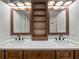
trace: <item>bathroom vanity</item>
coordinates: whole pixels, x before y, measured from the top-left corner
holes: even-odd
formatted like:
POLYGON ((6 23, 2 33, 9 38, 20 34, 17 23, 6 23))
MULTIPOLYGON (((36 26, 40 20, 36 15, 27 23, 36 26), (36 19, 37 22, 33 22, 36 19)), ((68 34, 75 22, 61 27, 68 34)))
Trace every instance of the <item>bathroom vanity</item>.
POLYGON ((0 50, 0 59, 78 59, 79 57, 79 50, 0 50))
MULTIPOLYGON (((27 7, 29 8, 24 8, 23 10, 20 6, 20 8, 15 7, 17 8, 11 8, 10 11, 11 11, 10 14, 10 36, 14 36, 19 36, 19 38, 19 39, 16 37, 16 39, 12 39, 10 38, 6 39, 6 42, 0 43, 0 59, 79 59, 79 42, 75 42, 75 39, 74 41, 68 38, 68 39, 63 38, 62 36, 65 35, 69 36, 69 20, 70 22, 69 17, 69 11, 68 7, 62 7, 58 8, 59 6, 57 7, 58 6, 49 5, 47 4, 51 1, 43 0, 31 0, 33 1, 29 1, 33 4, 27 7), (48 37, 51 35, 59 35, 59 40, 57 36, 56 39, 51 39, 51 41, 48 37), (20 36, 21 36, 25 35, 24 36, 30 35, 31 37, 32 35, 31 40, 29 39, 24 38, 20 38, 20 36), (55 9, 56 6, 58 9, 55 9), (45 41, 40 41, 40 40, 44 40, 45 41)), ((24 4, 24 0, 23 2, 21 2, 25 5, 23 6, 28 6, 24 4)))
POLYGON ((66 39, 63 41, 55 41, 57 40, 53 41, 51 40, 45 41, 32 41, 28 40, 22 41, 17 41, 16 43, 16 40, 9 40, 4 42, 0 44, 0 58, 3 59, 78 59, 79 57, 79 43, 74 41, 73 40, 69 41, 71 39, 66 40, 66 39))

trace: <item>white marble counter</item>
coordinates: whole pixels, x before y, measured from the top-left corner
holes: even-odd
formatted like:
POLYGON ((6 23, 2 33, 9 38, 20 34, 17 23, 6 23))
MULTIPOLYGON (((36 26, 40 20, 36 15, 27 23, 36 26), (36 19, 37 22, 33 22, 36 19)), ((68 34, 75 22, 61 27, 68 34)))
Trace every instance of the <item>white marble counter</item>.
POLYGON ((53 39, 49 39, 48 41, 36 41, 26 40, 26 39, 22 41, 17 41, 13 39, 9 39, 11 40, 4 41, 0 43, 0 49, 11 49, 9 50, 14 49, 20 49, 24 50, 22 49, 27 50, 56 50, 63 49, 67 49, 72 50, 70 49, 74 50, 78 50, 79 48, 79 43, 75 41, 68 39, 63 40, 65 41, 57 41, 53 39))

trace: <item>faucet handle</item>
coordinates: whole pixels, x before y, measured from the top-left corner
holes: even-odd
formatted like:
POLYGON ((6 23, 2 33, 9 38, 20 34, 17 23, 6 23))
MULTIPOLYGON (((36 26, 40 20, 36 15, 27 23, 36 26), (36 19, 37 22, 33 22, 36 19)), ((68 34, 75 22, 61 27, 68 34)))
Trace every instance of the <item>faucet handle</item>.
POLYGON ((17 38, 18 41, 22 40, 21 39, 20 35, 18 35, 17 38))
POLYGON ((22 37, 21 39, 23 40, 26 39, 22 37))
POLYGON ((57 38, 54 39, 57 40, 57 38))
POLYGON ((17 38, 14 39, 17 40, 17 38))
POLYGON ((65 40, 66 38, 67 37, 63 37, 62 40, 65 40))

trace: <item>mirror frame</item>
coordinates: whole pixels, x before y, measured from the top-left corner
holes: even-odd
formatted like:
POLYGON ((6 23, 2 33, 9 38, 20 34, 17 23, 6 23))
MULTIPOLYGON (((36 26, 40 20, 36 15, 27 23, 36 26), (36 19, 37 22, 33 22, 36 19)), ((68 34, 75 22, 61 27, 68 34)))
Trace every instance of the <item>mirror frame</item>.
POLYGON ((58 32, 50 33, 50 18, 48 22, 49 23, 49 27, 48 25, 49 29, 48 31, 49 35, 69 35, 69 8, 64 8, 65 11, 66 9, 66 32, 58 32))
MULTIPOLYGON (((30 27, 30 32, 28 33, 24 32, 26 33, 15 33, 14 30, 13 19, 14 15, 13 17, 13 11, 17 10, 15 9, 11 8, 10 17, 10 35, 30 35, 31 33, 31 24, 30 27)), ((31 11, 31 9, 24 9, 27 10, 31 11)), ((30 21, 30 25, 31 23, 31 18, 29 19, 30 21)), ((20 9, 19 9, 18 10, 22 10, 20 9)), ((30 13, 30 15, 31 15, 31 14, 30 13)))

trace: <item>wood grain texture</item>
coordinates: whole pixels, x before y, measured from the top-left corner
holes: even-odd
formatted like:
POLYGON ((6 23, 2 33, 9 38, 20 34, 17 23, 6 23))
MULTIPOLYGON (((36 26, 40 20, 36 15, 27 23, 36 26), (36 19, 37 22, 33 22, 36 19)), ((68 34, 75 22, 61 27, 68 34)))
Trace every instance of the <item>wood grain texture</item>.
POLYGON ((22 59, 22 51, 20 50, 7 50, 5 56, 6 54, 6 59, 22 59))
POLYGON ((56 53, 57 59, 73 59, 73 55, 74 57, 73 52, 72 50, 58 50, 60 51, 56 51, 56 53))
POLYGON ((0 59, 4 59, 4 51, 2 50, 0 50, 0 59))
POLYGON ((75 59, 79 59, 79 50, 76 50, 75 53, 75 59))
POLYGON ((28 51, 24 51, 24 59, 55 59, 55 56, 54 51, 44 51, 34 50, 30 50, 28 51))
POLYGON ((32 22, 31 26, 32 24, 32 30, 31 28, 32 34, 32 40, 48 40, 48 25, 47 12, 47 0, 32 0, 32 21, 30 22, 32 22))

